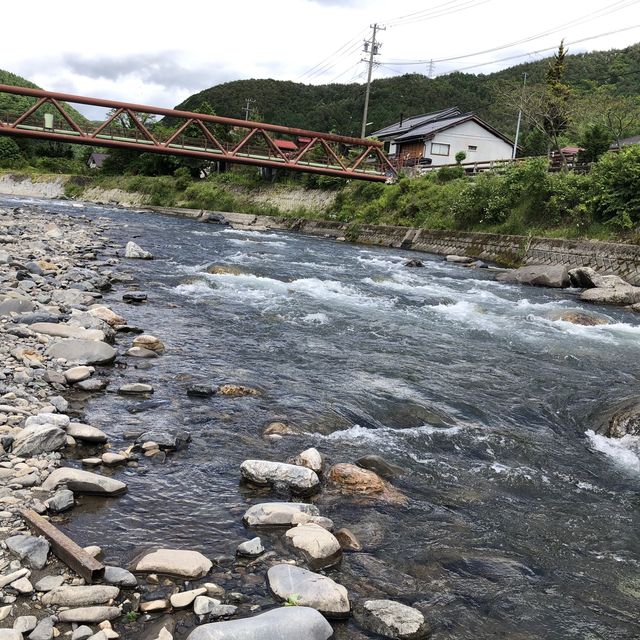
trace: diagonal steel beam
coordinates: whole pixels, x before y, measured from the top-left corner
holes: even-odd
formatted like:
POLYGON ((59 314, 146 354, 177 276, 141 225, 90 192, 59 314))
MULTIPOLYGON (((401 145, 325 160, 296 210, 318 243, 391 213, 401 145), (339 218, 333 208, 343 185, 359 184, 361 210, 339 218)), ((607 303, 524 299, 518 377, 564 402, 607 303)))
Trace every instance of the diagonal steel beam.
POLYGON ((43 97, 39 100, 30 108, 11 124, 10 126, 15 128, 25 120, 36 111, 41 106, 49 101, 48 98, 43 97))
POLYGON ((56 99, 52 98, 51 101, 52 103, 57 109, 70 126, 79 134, 82 136, 86 135, 73 120, 64 110, 62 106, 56 99))
POLYGON ((93 132, 88 136, 91 138, 95 138, 99 134, 110 124, 125 111, 122 108, 118 109, 103 123, 93 132))

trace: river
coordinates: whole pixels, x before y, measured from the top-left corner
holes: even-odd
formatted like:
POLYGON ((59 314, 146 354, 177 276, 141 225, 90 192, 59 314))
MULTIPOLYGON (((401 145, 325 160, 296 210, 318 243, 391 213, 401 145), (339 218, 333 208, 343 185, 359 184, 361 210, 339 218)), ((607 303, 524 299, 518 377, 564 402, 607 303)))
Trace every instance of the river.
MULTIPOLYGON (((113 472, 129 484, 128 494, 115 500, 82 499, 62 528, 82 544, 100 543, 109 563, 125 564, 146 544, 197 549, 220 560, 212 578, 228 589, 245 593, 252 605, 273 606, 264 583, 264 567, 237 570, 231 560, 237 544, 251 536, 240 523, 248 504, 284 496, 240 485, 239 464, 248 457, 285 461, 311 445, 317 447, 331 465, 374 453, 405 469, 392 483, 409 498, 406 506, 337 499, 325 491, 316 499, 322 514, 355 532, 365 546, 362 553, 346 553, 340 567, 328 573, 356 596, 390 597, 420 607, 434 626, 433 638, 616 639, 640 637, 639 442, 608 440, 592 433, 603 410, 620 399, 638 395, 640 368, 640 318, 621 309, 583 306, 572 292, 500 284, 485 270, 470 270, 430 255, 353 245, 281 232, 248 232, 160 215, 65 202, 1 198, 0 204, 37 203, 50 209, 108 220, 108 238, 121 248, 131 238, 157 257, 152 261, 122 261, 117 270, 131 272, 149 296, 148 304, 133 306, 121 302, 122 288, 104 295, 111 308, 164 341, 168 352, 145 369, 126 357, 109 373, 111 390, 126 382, 151 382, 157 406, 137 413, 141 401, 111 393, 95 394, 85 402, 85 420, 107 432, 115 449, 129 445, 122 435, 128 430, 159 426, 188 429, 193 442, 158 466, 143 458, 138 468, 113 472), (239 383, 261 389, 260 397, 195 399, 185 395, 188 382, 239 383), (560 311, 574 309, 604 314, 612 324, 587 328, 554 319, 560 311), (296 425, 303 434, 270 443, 261 436, 265 426, 276 419, 296 425), (210 264, 237 268, 240 274, 207 274, 210 264), (413 256, 425 262, 423 269, 407 269, 402 263, 413 256)), ((336 638, 369 638, 350 621, 335 623, 336 638)), ((265 545, 288 558, 279 533, 264 534, 265 545)), ((118 339, 121 353, 132 339, 126 336, 118 339)))

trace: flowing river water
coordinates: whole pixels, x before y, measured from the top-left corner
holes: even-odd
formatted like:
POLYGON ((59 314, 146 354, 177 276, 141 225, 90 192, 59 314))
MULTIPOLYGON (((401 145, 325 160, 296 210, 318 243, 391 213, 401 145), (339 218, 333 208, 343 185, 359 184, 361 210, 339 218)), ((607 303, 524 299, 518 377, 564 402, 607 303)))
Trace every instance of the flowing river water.
MULTIPOLYGON (((500 284, 485 270, 469 270, 430 255, 351 245, 281 232, 248 232, 160 215, 64 202, 37 203, 43 207, 109 221, 108 239, 121 248, 132 238, 157 257, 152 261, 122 261, 116 269, 132 273, 149 296, 149 303, 137 306, 121 303, 122 287, 104 296, 111 308, 164 341, 168 352, 141 370, 131 358, 108 374, 114 391, 124 382, 146 381, 154 385, 153 406, 111 393, 93 395, 84 406, 86 421, 106 431, 115 449, 127 446, 125 431, 159 426, 189 430, 193 442, 160 465, 142 459, 139 467, 113 472, 129 484, 129 493, 113 501, 84 498, 62 527, 81 544, 101 544, 108 562, 124 565, 147 544, 196 549, 220 561, 212 577, 226 588, 246 594, 251 604, 274 606, 264 583, 265 567, 240 570, 230 561, 238 543, 252 536, 240 522, 248 504, 287 496, 240 485, 239 464, 248 457, 284 461, 310 446, 318 447, 329 463, 350 462, 373 452, 405 470, 392 483, 409 498, 406 506, 358 501, 324 492, 315 499, 322 513, 355 532, 365 548, 359 553, 346 553, 340 567, 328 573, 355 596, 388 597, 418 606, 433 624, 433 638, 607 639, 640 638, 639 442, 630 437, 618 442, 592 434, 603 411, 622 398, 637 396, 640 372, 640 319, 632 313, 613 308, 583 306, 572 292, 500 284), (192 399, 185 394, 188 382, 247 384, 263 391, 260 397, 192 399), (604 314, 612 323, 586 328, 555 319, 559 312, 576 309, 604 314), (263 427, 276 420, 294 424, 302 433, 273 443, 262 438, 263 427), (206 273, 209 264, 239 268, 239 275, 206 273), (413 256, 425 261, 423 269, 407 269, 402 263, 413 256)), ((335 623, 336 638, 369 638, 351 621, 335 623)), ((281 532, 262 535, 266 546, 288 558, 281 532)), ((131 337, 118 339, 123 352, 131 337)), ((5 204, 26 202, 6 197, 5 204)))

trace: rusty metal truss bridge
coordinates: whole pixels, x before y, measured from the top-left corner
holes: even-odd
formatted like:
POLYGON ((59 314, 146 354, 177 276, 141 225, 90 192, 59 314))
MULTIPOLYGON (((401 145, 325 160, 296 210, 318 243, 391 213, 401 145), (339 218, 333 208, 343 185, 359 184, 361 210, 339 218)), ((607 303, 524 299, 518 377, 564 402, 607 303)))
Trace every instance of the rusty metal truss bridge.
POLYGON ((37 139, 197 158, 214 162, 235 163, 307 172, 343 178, 385 182, 395 177, 396 171, 387 158, 380 142, 264 123, 218 116, 101 99, 0 84, 0 97, 5 93, 27 98, 20 101, 22 111, 18 113, 0 113, 0 135, 37 139), (106 120, 98 123, 87 120, 68 106, 87 105, 109 109, 106 120), (164 121, 156 122, 158 116, 165 117, 164 121))

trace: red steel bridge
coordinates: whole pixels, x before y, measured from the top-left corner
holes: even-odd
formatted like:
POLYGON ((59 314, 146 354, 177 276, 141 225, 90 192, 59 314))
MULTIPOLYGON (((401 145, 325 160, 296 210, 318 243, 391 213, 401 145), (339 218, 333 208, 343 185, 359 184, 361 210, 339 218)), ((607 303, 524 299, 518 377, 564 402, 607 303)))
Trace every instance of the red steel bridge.
POLYGON ((46 91, 0 84, 0 99, 4 93, 27 98, 20 101, 22 111, 18 113, 0 113, 0 135, 39 139, 78 144, 198 158, 219 162, 236 163, 307 172, 344 178, 384 182, 395 177, 396 172, 384 153, 380 142, 270 124, 197 113, 46 91), (100 107, 110 110, 105 121, 98 123, 90 122, 68 107, 76 104, 100 107), (158 116, 166 117, 160 126, 151 122, 158 116))

